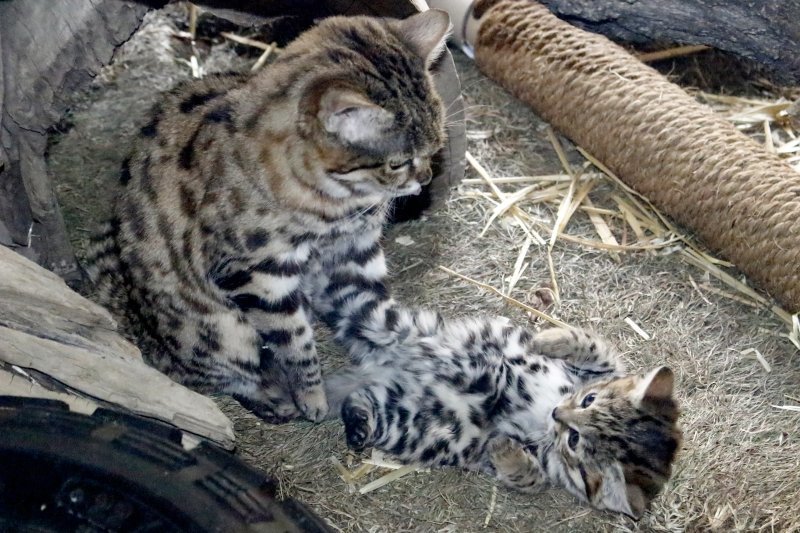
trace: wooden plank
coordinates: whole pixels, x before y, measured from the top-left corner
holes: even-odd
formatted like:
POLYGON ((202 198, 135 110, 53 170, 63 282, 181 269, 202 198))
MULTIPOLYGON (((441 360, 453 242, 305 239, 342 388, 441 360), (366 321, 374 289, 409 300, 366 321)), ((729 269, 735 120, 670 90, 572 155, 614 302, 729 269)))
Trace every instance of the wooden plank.
MULTIPOLYGON (((26 369, 34 369, 87 396, 122 407, 138 414, 171 423, 181 429, 212 440, 229 449, 233 447, 232 425, 211 399, 189 390, 143 362, 138 349, 116 333, 116 324, 108 311, 69 289, 60 277, 0 245, 0 361, 26 369)), ((21 383, 0 379, 0 394, 15 394, 21 383)))
POLYGON ((0 369, 0 391, 6 395, 29 398, 39 398, 57 400, 65 403, 69 406, 71 411, 80 413, 90 415, 100 406, 97 403, 85 398, 80 397, 62 392, 52 391, 35 382, 30 381, 22 376, 0 369))
POLYGON ((108 311, 69 289, 60 277, 45 269, 36 267, 23 257, 0 245, 0 325, 59 342, 119 356, 141 359, 139 351, 116 332, 117 325, 108 311))
POLYGON ((176 383, 163 374, 136 359, 103 354, 0 326, 0 360, 24 369, 31 368, 54 378, 68 387, 75 389, 100 400, 118 405, 136 414, 164 421, 187 431, 214 441, 228 449, 232 449, 234 441, 232 425, 210 398, 198 394, 176 383))

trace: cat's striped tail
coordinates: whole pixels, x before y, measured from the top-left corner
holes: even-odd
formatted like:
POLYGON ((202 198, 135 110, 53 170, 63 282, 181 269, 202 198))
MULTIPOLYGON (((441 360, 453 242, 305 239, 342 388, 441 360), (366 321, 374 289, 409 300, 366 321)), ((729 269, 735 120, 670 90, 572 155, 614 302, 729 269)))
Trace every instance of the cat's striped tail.
POLYGON ((116 306, 121 295, 125 295, 127 291, 124 288, 127 284, 123 271, 123 266, 121 262, 119 240, 120 222, 118 218, 114 217, 102 225, 97 233, 92 236, 86 252, 85 263, 85 269, 91 284, 90 290, 98 302, 107 306, 116 306))

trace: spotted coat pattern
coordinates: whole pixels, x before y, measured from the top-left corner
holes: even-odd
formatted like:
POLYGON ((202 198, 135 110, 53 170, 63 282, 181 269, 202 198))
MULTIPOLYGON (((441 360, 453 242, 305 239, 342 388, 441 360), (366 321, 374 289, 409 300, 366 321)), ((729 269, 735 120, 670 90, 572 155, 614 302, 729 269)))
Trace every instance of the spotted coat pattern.
POLYGON ((318 306, 308 289, 312 272, 329 269, 330 248, 345 252, 348 261, 378 280, 387 275, 379 241, 387 207, 392 198, 417 192, 431 179, 431 158, 443 145, 443 108, 427 68, 442 50, 450 22, 444 12, 431 11, 400 21, 359 17, 326 19, 291 43, 274 62, 251 77, 240 75, 213 76, 181 85, 163 97, 142 129, 131 156, 123 162, 120 177, 124 187, 113 217, 97 235, 89 253, 89 273, 96 286, 95 296, 125 320, 148 361, 175 379, 202 391, 227 393, 264 418, 276 422, 302 415, 320 421, 328 410, 311 323, 318 306))
POLYGON ((332 408, 338 408, 345 424, 348 446, 359 450, 372 445, 406 462, 431 466, 456 466, 490 474, 509 487, 526 492, 536 492, 550 486, 561 487, 597 508, 621 512, 638 518, 669 477, 681 436, 676 426, 677 406, 672 397, 672 373, 664 366, 645 376, 627 376, 615 351, 596 335, 580 330, 553 329, 534 334, 500 320, 445 320, 435 313, 405 310, 390 299, 384 299, 371 313, 383 315, 384 332, 375 331, 376 317, 365 321, 354 341, 359 365, 332 376, 326 384, 332 408))

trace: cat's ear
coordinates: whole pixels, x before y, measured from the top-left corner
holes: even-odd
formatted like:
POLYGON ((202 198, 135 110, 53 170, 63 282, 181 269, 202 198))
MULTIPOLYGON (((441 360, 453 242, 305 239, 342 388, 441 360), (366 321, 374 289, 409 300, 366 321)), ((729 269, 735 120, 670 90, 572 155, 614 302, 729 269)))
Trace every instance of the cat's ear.
POLYGON ((394 119, 394 115, 371 101, 364 95, 357 91, 348 88, 332 87, 324 92, 320 99, 318 110, 318 117, 324 129, 346 143, 353 144, 367 144, 381 137, 391 125, 394 119))
POLYGON ((638 405, 647 400, 656 402, 670 400, 672 396, 674 383, 674 374, 668 367, 663 366, 653 370, 640 380, 633 393, 634 402, 638 405))
POLYGON ((446 46, 447 39, 452 28, 447 12, 436 9, 431 9, 402 20, 390 23, 396 34, 413 52, 425 61, 426 66, 430 66, 443 52, 446 46))
POLYGON ((641 488, 636 485, 626 483, 622 468, 618 463, 614 463, 599 474, 587 474, 584 480, 587 492, 587 497, 592 505, 597 508, 623 513, 637 520, 643 515, 648 502, 641 488))

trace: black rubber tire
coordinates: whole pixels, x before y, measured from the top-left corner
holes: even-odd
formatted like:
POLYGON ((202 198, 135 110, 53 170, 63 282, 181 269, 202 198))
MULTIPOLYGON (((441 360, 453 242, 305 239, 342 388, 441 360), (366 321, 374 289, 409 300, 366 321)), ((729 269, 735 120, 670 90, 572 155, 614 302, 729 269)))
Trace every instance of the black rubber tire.
POLYGON ((131 415, 99 408, 91 417, 70 412, 66 404, 57 401, 0 396, 0 532, 94 531, 299 532, 328 532, 328 527, 301 504, 293 500, 276 501, 274 483, 227 452, 206 442, 188 451, 181 444, 181 433, 170 426, 131 415))

